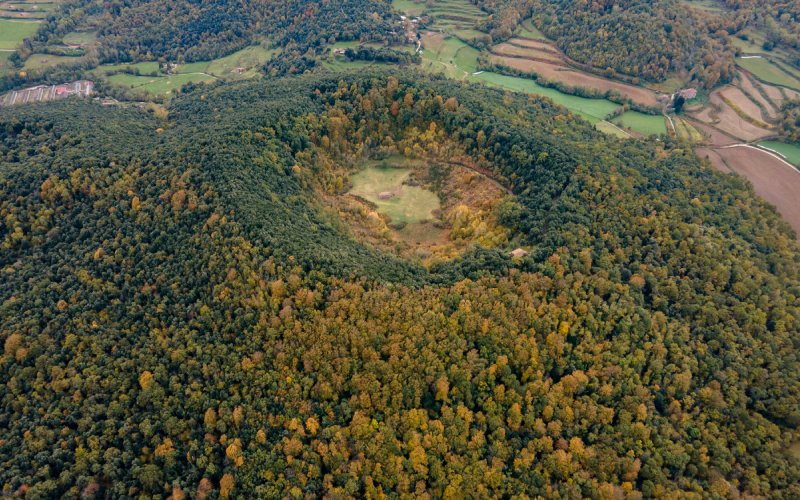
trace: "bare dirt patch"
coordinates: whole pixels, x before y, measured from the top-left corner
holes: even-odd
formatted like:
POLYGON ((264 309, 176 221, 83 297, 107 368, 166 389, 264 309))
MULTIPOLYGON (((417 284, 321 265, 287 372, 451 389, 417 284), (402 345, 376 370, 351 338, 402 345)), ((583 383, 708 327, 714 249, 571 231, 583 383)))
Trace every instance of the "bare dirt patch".
POLYGON ((774 206, 787 222, 800 234, 800 172, 765 152, 752 147, 734 147, 715 150, 730 170, 748 179, 752 184, 757 194, 774 206))
POLYGON ((564 65, 563 61, 558 54, 553 52, 534 49, 526 47, 522 47, 509 43, 502 43, 492 47, 492 53, 497 55, 527 59, 534 61, 540 60, 549 62, 553 64, 564 65))
POLYGON ((648 106, 654 106, 658 105, 655 93, 646 89, 609 80, 573 69, 547 60, 535 60, 531 58, 512 57, 495 55, 491 57, 493 61, 524 72, 533 72, 550 81, 560 82, 570 86, 596 89, 604 92, 614 90, 636 102, 648 106))
POLYGON ((516 46, 534 49, 540 52, 545 52, 554 54, 557 58, 562 59, 564 58, 560 51, 551 44, 545 42, 523 38, 512 38, 507 43, 516 46))
POLYGON ((757 140, 774 134, 774 132, 758 127, 750 123, 744 118, 740 116, 722 100, 718 93, 713 93, 709 102, 715 107, 716 115, 716 121, 714 125, 721 130, 735 137, 748 142, 757 140))
POLYGON ((725 173, 732 173, 731 169, 729 168, 720 154, 716 150, 709 148, 697 148, 696 152, 699 157, 708 159, 715 168, 725 173))
POLYGON ((785 98, 780 88, 774 86, 766 85, 762 85, 768 97, 779 107, 785 99, 785 98))
POLYGON ((707 137, 710 144, 717 146, 722 146, 734 144, 740 141, 725 134, 713 126, 696 121, 692 121, 688 121, 693 125, 707 137))
POLYGON ((764 109, 767 113, 768 117, 773 117, 776 113, 776 109, 769 100, 764 97, 759 90, 760 84, 756 83, 747 75, 743 73, 740 73, 741 79, 740 84, 741 88, 745 91, 764 107, 764 109))
POLYGON ((761 109, 757 104, 750 99, 738 88, 734 87, 730 87, 721 91, 722 96, 723 96, 734 104, 746 114, 756 120, 764 122, 765 118, 762 114, 761 109))

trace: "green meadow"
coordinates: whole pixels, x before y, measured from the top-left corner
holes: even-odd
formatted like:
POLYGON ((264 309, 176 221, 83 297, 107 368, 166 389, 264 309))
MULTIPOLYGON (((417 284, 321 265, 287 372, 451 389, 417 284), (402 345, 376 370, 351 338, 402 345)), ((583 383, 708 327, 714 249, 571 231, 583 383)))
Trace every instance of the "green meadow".
POLYGON ((735 59, 737 64, 750 72, 758 78, 766 82, 781 85, 795 89, 800 91, 800 80, 774 64, 764 57, 740 58, 735 59))
POLYGON ((800 144, 792 144, 776 141, 762 141, 757 144, 761 146, 776 151, 786 159, 790 163, 797 166, 800 166, 800 144))
POLYGON ((660 115, 650 115, 635 111, 627 111, 618 117, 612 120, 612 122, 627 129, 647 135, 660 135, 668 133, 664 117, 660 115))
POLYGON ((39 27, 40 22, 34 21, 28 21, 5 19, 0 19, 0 49, 16 49, 26 37, 30 37, 35 34, 39 27))
POLYGON ((350 194, 359 196, 375 204, 378 208, 378 212, 389 216, 392 223, 401 224, 413 224, 428 220, 433 218, 433 211, 440 207, 440 201, 436 194, 420 187, 404 185, 411 173, 410 169, 379 165, 365 168, 351 176, 352 187, 350 194), (383 199, 380 194, 392 192, 392 198, 383 199))

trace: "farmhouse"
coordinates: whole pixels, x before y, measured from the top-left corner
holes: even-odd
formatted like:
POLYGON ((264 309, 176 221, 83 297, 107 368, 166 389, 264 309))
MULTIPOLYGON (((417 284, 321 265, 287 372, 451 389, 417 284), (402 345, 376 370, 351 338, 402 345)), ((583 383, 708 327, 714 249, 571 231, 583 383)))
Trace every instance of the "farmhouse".
POLYGON ((686 88, 688 89, 683 89, 678 92, 677 94, 680 98, 681 97, 687 101, 693 99, 697 96, 697 90, 693 88, 686 88))

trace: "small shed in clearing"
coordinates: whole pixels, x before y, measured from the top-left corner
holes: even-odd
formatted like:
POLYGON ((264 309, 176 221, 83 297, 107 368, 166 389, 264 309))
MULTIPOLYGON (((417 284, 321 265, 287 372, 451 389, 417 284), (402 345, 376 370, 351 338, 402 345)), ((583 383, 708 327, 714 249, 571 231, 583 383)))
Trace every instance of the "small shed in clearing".
POLYGON ((522 258, 526 257, 529 253, 529 252, 521 248, 517 248, 515 249, 509 253, 509 256, 513 258, 522 258))

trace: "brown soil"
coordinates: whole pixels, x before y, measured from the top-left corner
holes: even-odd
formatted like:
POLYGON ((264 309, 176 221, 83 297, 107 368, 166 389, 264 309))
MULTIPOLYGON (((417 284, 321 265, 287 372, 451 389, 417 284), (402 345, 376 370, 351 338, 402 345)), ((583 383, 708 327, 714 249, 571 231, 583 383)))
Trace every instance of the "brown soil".
POLYGON ((564 63, 558 54, 550 51, 544 51, 526 47, 522 47, 509 43, 502 43, 492 47, 491 52, 498 55, 503 56, 514 57, 533 60, 534 61, 546 61, 554 64, 563 65, 564 63))
POLYGON ((756 85, 760 85, 752 81, 750 77, 744 73, 740 73, 741 79, 740 86, 758 102, 764 107, 770 117, 775 115, 776 111, 775 107, 760 93, 756 85))
POLYGON ((734 144, 740 142, 740 141, 726 135, 714 127, 697 121, 692 121, 688 121, 708 137, 708 142, 716 146, 721 146, 734 144))
POLYGON ((769 98, 779 107, 785 98, 781 92, 781 89, 777 87, 764 84, 762 86, 769 98))
POLYGON ((732 102, 742 110, 746 114, 756 120, 764 122, 764 118, 762 115, 761 109, 738 88, 734 87, 730 87, 721 91, 721 93, 724 97, 732 102))
POLYGON ((788 99, 795 99, 800 98, 800 93, 796 91, 790 89, 784 88, 783 90, 788 99))
POLYGON ((492 61, 526 72, 535 72, 547 80, 560 82, 571 86, 597 89, 604 92, 610 90, 614 90, 636 102, 648 106, 654 106, 658 105, 655 93, 643 88, 612 81, 569 68, 562 65, 542 60, 533 60, 528 58, 493 56, 492 61))
POLYGON ((563 57, 559 50, 552 45, 545 42, 522 38, 513 38, 507 42, 513 46, 525 47, 535 49, 540 52, 545 52, 555 54, 559 58, 563 58, 563 57))
MULTIPOLYGON (((774 206, 787 222, 794 228, 796 232, 800 233, 800 177, 800 172, 765 152, 754 148, 746 147, 736 147, 714 150, 724 161, 729 169, 745 177, 751 182, 757 194, 774 206)), ((718 165, 711 156, 712 164, 718 165)))
POLYGON ((735 137, 747 142, 757 140, 774 134, 774 132, 758 127, 750 123, 740 116, 734 110, 724 103, 717 93, 713 93, 710 100, 711 104, 717 108, 716 117, 718 121, 714 124, 717 128, 735 137))
POLYGON ((697 155, 702 158, 707 158, 715 168, 725 173, 730 173, 732 172, 725 162, 721 155, 715 150, 710 148, 697 148, 696 151, 697 155))

